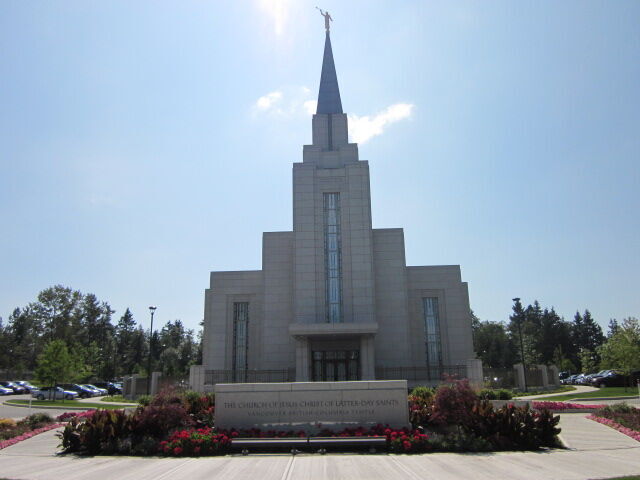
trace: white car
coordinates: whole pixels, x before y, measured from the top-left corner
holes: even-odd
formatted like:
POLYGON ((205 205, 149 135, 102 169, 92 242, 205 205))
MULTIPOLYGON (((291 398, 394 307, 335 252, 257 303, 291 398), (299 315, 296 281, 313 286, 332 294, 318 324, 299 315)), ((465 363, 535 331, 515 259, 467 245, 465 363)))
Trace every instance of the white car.
POLYGON ((70 390, 65 390, 60 387, 44 387, 32 391, 32 397, 33 397, 39 400, 52 399, 62 399, 73 400, 78 397, 78 393, 70 390))

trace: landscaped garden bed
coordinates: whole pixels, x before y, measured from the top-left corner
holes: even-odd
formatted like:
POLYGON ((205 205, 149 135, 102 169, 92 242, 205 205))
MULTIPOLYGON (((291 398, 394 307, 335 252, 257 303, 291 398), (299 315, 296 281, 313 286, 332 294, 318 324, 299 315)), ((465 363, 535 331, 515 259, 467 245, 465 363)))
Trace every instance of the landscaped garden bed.
POLYGON ((0 450, 44 432, 58 427, 63 424, 57 423, 49 416, 45 414, 37 413, 16 422, 12 419, 0 418, 0 450))
POLYGON ((622 404, 607 406, 586 417, 592 420, 607 425, 640 442, 640 410, 623 403, 622 404))
POLYGON ((64 452, 95 455, 102 454, 188 456, 221 455, 231 453, 234 439, 264 438, 340 439, 362 437, 384 438, 385 451, 399 453, 420 453, 436 451, 468 451, 535 450, 562 446, 557 439, 559 417, 553 415, 548 409, 538 410, 511 405, 495 408, 488 401, 480 399, 466 380, 450 380, 435 390, 424 388, 415 389, 408 398, 411 427, 399 428, 386 425, 344 429, 335 431, 321 427, 312 433, 303 431, 222 430, 215 427, 215 403, 213 394, 204 395, 194 392, 165 391, 154 397, 148 405, 140 405, 133 413, 120 410, 99 410, 71 418, 61 435, 64 452))
POLYGON ((531 402, 532 409, 543 410, 560 411, 564 413, 579 412, 583 413, 586 411, 596 411, 607 406, 603 404, 581 404, 564 402, 542 401, 535 401, 531 402))

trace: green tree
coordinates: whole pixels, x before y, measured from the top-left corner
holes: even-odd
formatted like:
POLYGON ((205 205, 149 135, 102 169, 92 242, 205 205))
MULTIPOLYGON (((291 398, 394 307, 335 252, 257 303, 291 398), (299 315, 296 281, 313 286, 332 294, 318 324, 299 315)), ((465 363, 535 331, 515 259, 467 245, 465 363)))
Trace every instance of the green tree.
POLYGON ((85 374, 83 365, 78 357, 70 353, 66 343, 62 340, 51 340, 45 347, 43 351, 39 356, 35 373, 38 380, 45 385, 52 385, 72 381, 85 374))
MULTIPOLYGON (((580 354, 579 359, 580 363, 584 357, 586 360, 584 350, 594 357, 596 363, 600 363, 600 357, 598 351, 599 347, 603 344, 605 337, 599 324, 593 318, 589 310, 585 310, 583 315, 576 311, 572 327, 572 336, 574 344, 580 354)), ((586 365, 581 365, 582 372, 592 367, 591 362, 586 365)))
POLYGON ((608 326, 607 338, 610 338, 618 331, 619 327, 618 323, 616 319, 610 319, 608 326))
POLYGON ((476 325, 474 335, 474 348, 477 355, 482 361, 485 366, 492 368, 508 368, 512 367, 518 357, 517 351, 513 342, 507 333, 504 324, 499 322, 483 321, 479 321, 476 325))
POLYGON ((579 353, 579 358, 581 366, 581 372, 586 374, 595 372, 598 364, 599 355, 597 355, 595 351, 590 350, 586 348, 582 348, 579 353))
POLYGON ((618 369, 622 371, 627 375, 636 370, 640 370, 640 322, 635 318, 631 317, 623 320, 615 333, 600 347, 599 351, 601 358, 601 368, 607 368, 618 369))

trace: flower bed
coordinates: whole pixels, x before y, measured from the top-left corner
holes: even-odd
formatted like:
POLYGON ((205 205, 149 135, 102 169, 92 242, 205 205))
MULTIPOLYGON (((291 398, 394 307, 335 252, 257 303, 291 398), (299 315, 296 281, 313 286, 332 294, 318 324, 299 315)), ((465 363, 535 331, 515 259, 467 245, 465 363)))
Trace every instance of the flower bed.
POLYGON ((610 427, 640 442, 640 431, 633 430, 622 425, 610 419, 598 416, 595 414, 590 414, 587 418, 610 427))
POLYGON ((0 419, 0 450, 32 437, 38 434, 61 426, 61 423, 54 423, 52 418, 49 415, 41 413, 37 413, 28 416, 17 422, 11 419, 0 419))
POLYGON ((5 448, 32 437, 36 435, 59 427, 63 425, 62 423, 54 423, 37 429, 26 432, 20 435, 6 440, 0 441, 0 450, 5 448))
POLYGON ((602 409, 607 405, 599 404, 595 405, 591 405, 572 403, 562 402, 542 401, 536 402, 535 400, 532 404, 532 408, 539 410, 545 409, 550 410, 556 411, 569 410, 589 410, 602 409))
POLYGON ((626 404, 626 403, 607 406, 591 415, 587 418, 609 426, 634 439, 640 441, 640 410, 626 404))
POLYGON ((93 415, 96 409, 91 409, 93 410, 82 411, 70 412, 66 412, 56 417, 56 420, 63 422, 67 422, 74 418, 78 419, 83 418, 87 418, 93 415))
MULTIPOLYGON (((386 438, 386 451, 397 453, 421 453, 433 451, 461 451, 534 450, 559 446, 557 425, 560 417, 552 415, 546 404, 540 411, 510 404, 495 409, 489 401, 481 400, 466 380, 448 380, 435 390, 424 388, 413 390, 408 399, 411 427, 399 428, 380 425, 370 428, 354 428, 335 431, 320 427, 313 432, 313 437, 345 437, 376 436, 386 438)), ((216 430, 214 396, 194 392, 180 393, 174 391, 162 393, 151 399, 148 405, 142 405, 133 412, 118 410, 99 410, 73 415, 66 414, 60 418, 69 421, 61 435, 63 451, 97 455, 102 454, 188 456, 221 455, 230 452, 233 438, 264 438, 309 437, 309 431, 216 430)))
MULTIPOLYGON (((231 443, 234 438, 289 438, 294 437, 307 438, 307 434, 303 431, 262 431, 258 429, 244 430, 226 430, 218 431, 208 428, 183 430, 174 432, 168 440, 160 442, 160 452, 168 456, 190 456, 223 455, 230 452, 231 443)), ((415 453, 426 452, 434 449, 433 443, 429 441, 430 436, 417 430, 405 429, 394 429, 382 425, 378 425, 369 429, 361 428, 347 428, 336 432, 329 429, 324 429, 315 436, 320 437, 347 438, 352 437, 384 437, 387 441, 387 450, 396 453, 415 453)))

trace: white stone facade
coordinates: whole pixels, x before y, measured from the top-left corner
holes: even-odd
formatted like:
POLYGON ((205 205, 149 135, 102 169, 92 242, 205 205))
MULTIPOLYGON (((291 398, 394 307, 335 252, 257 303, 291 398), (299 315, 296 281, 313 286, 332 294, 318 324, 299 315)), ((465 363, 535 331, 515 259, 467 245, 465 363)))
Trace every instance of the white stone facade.
POLYGON ((231 372, 231 377, 219 378, 220 382, 244 380, 238 371, 289 371, 289 380, 367 380, 406 375, 411 383, 433 383, 451 366, 471 364, 474 357, 467 283, 461 282, 460 266, 406 266, 403 229, 372 229, 368 161, 358 160, 358 145, 348 143, 348 121, 340 106, 337 113, 317 113, 312 120, 313 144, 304 146, 302 163, 293 163, 293 231, 263 233, 262 270, 211 273, 211 283, 205 294, 203 371, 231 372), (338 248, 329 237, 327 197, 330 193, 338 204, 338 248), (331 284, 328 278, 330 247, 338 251, 339 272, 331 284), (238 317, 238 303, 248 304, 248 319, 238 317), (433 308, 429 324, 425 315, 425 298, 433 308), (335 308, 339 318, 329 314, 329 308, 335 308), (429 361, 427 352, 430 347, 434 350, 429 361), (427 343, 427 333, 431 333, 432 344, 427 343))

